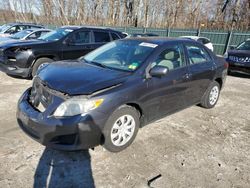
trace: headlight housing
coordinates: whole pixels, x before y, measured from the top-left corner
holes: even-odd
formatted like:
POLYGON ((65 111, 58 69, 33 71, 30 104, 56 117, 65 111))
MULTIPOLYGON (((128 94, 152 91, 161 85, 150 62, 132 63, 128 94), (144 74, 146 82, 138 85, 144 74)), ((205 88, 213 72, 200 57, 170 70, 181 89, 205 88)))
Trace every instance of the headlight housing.
POLYGON ((85 98, 80 98, 74 97, 67 100, 58 106, 56 110, 53 115, 56 117, 64 117, 73 116, 77 115, 84 114, 99 107, 103 102, 105 100, 101 99, 97 99, 89 100, 85 98))

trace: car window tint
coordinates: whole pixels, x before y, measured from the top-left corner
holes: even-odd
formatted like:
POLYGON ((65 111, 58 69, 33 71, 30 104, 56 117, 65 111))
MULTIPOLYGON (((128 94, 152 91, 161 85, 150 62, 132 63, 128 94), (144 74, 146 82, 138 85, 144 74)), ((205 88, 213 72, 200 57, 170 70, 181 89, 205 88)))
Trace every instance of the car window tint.
POLYGON ((34 29, 38 29, 42 27, 37 26, 31 26, 33 25, 29 26, 29 28, 34 29))
POLYGON ((40 37, 41 35, 41 31, 36 31, 38 32, 35 32, 26 38, 29 39, 36 39, 40 37))
POLYGON ((51 31, 42 31, 40 35, 41 36, 42 36, 48 33, 49 32, 51 31))
POLYGON ((90 42, 90 32, 88 31, 79 31, 75 33, 72 35, 72 43, 75 44, 85 44, 90 42))
POLYGON ((193 45, 186 45, 187 51, 188 51, 188 55, 189 63, 192 64, 203 63, 211 60, 208 54, 203 48, 193 45))
POLYGON ((166 67, 170 70, 176 69, 181 67, 185 66, 184 56, 183 49, 181 46, 177 45, 170 45, 160 53, 152 65, 153 66, 162 66, 166 67))
POLYGON ((117 40, 121 38, 115 33, 111 33, 112 38, 113 40, 117 40))
POLYGON ((108 32, 106 32, 94 31, 95 42, 110 42, 110 37, 108 32))
POLYGON ((14 26, 7 30, 5 33, 13 34, 23 30, 27 28, 25 26, 21 26, 17 25, 15 26, 14 26))
POLYGON ((207 39, 205 38, 201 38, 203 39, 203 44, 207 44, 211 42, 207 39))
POLYGON ((204 44, 204 42, 203 38, 198 38, 197 41, 203 44, 204 44))

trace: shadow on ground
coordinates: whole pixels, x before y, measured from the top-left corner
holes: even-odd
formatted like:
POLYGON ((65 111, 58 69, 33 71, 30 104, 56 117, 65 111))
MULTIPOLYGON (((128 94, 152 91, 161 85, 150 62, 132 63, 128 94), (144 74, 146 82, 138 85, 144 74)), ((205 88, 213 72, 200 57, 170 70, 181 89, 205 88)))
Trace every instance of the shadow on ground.
POLYGON ((45 187, 52 188, 60 187, 61 188, 65 187, 70 188, 70 187, 75 188, 80 187, 85 188, 90 188, 95 187, 94 181, 92 176, 91 161, 91 157, 88 151, 68 152, 59 151, 46 148, 43 153, 38 164, 34 177, 34 183, 33 188, 41 188, 45 187))
POLYGON ((238 72, 230 72, 230 74, 229 75, 234 77, 245 78, 250 78, 250 74, 238 72))

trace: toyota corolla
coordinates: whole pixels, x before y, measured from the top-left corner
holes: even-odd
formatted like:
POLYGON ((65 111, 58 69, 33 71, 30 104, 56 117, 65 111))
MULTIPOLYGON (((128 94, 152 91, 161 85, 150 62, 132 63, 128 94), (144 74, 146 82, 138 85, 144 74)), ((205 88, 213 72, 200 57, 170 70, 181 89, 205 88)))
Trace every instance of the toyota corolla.
POLYGON ((61 150, 75 150, 91 148, 101 144, 109 151, 116 152, 123 150, 133 142, 140 128, 156 120, 193 105, 199 105, 208 109, 214 107, 217 102, 226 77, 228 64, 223 59, 216 56, 209 50, 198 42, 185 39, 153 38, 131 38, 112 42, 105 45, 77 60, 71 61, 64 61, 41 65, 38 70, 38 74, 33 78, 33 86, 25 91, 18 102, 17 115, 17 121, 24 132, 37 141, 46 146, 61 150))

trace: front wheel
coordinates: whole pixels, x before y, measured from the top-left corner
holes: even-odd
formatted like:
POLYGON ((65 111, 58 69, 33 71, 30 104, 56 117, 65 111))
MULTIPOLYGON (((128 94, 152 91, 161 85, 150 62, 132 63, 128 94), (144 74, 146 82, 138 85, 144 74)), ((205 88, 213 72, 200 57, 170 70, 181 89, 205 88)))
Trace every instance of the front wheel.
POLYGON ((201 102, 201 106, 205 108, 213 108, 216 104, 219 98, 220 92, 220 86, 218 82, 215 81, 210 84, 212 85, 210 85, 202 98, 201 102))
POLYGON ((38 59, 37 59, 32 68, 32 72, 31 75, 33 78, 35 76, 40 65, 44 63, 50 63, 54 61, 53 59, 47 58, 40 58, 38 59))
POLYGON ((103 145, 108 151, 113 152, 118 152, 123 150, 131 144, 135 138, 138 131, 140 122, 139 120, 140 116, 138 111, 133 107, 125 105, 117 109, 109 118, 104 128, 103 135, 104 133, 104 143, 103 145))

